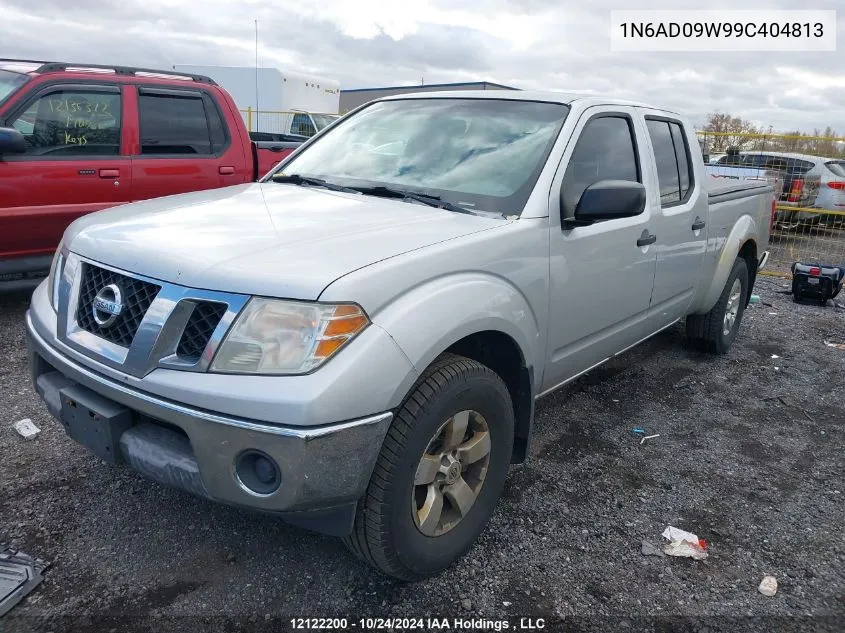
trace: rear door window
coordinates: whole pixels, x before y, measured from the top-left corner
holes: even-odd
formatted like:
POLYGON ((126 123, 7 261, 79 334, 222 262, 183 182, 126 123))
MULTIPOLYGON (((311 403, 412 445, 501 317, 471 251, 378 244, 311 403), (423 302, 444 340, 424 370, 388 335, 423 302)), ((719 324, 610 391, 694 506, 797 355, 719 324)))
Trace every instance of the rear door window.
POLYGON ((741 163, 750 167, 763 168, 767 163, 771 164, 773 157, 759 154, 749 154, 741 156, 741 163))
POLYGON ((654 153, 660 191, 661 204, 665 206, 680 202, 681 198, 678 164, 671 132, 668 122, 661 120, 646 119, 646 122, 654 153))
POLYGON ((671 131, 678 168, 681 200, 685 199, 689 191, 693 184, 694 178, 692 166, 690 159, 689 147, 686 136, 681 125, 676 122, 670 122, 669 125, 671 131))
POLYGON ((663 207, 679 204, 685 200, 694 182, 693 168, 690 159, 689 146, 681 124, 677 122, 646 117, 646 123, 654 152, 661 197, 661 203, 663 207))
POLYGON ((228 147, 229 141, 228 131, 217 106, 209 94, 203 94, 204 105, 208 116, 210 135, 212 147, 212 153, 218 154, 228 147))
POLYGON ((787 168, 790 172, 792 174, 798 175, 806 173, 813 169, 815 165, 812 162, 799 159, 787 159, 787 168))
POLYGON ((24 136, 27 150, 23 156, 50 158, 68 156, 107 156, 120 154, 121 122, 121 97, 118 89, 82 89, 69 87, 56 89, 40 96, 7 121, 7 125, 16 129, 24 136))
POLYGON ((141 90, 139 96, 139 118, 142 155, 213 155, 212 128, 201 93, 189 94, 172 94, 165 91, 158 92, 141 90))

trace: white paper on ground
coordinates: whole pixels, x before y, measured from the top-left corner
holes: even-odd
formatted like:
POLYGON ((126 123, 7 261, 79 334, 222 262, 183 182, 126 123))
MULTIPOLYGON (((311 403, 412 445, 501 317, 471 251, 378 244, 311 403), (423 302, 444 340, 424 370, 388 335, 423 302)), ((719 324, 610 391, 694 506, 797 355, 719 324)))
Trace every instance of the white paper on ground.
POLYGON ((668 526, 662 534, 664 538, 671 541, 680 540, 686 540, 697 544, 699 540, 697 535, 691 533, 671 526, 668 526))
POLYGON ((700 546, 698 536, 692 533, 670 526, 668 526, 661 535, 671 542, 663 545, 663 551, 666 555, 680 557, 689 557, 698 560, 706 559, 708 556, 707 552, 700 546))
POLYGON ((28 418, 20 420, 13 425, 15 429, 20 435, 26 439, 31 439, 40 433, 40 429, 28 418))

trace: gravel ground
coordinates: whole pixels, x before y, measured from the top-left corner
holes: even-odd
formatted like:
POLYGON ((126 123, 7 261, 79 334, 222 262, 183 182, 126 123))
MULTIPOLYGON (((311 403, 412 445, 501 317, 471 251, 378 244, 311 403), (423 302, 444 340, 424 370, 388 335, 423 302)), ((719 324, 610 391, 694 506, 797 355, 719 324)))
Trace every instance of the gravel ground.
POLYGON ((0 403, 0 541, 52 562, 44 582, 0 622, 0 630, 87 631, 290 630, 290 617, 445 617, 451 618, 483 619, 474 630, 492 630, 501 619, 518 630, 521 618, 543 618, 546 630, 751 631, 797 630, 841 631, 845 609, 845 405, 843 401, 844 351, 823 344, 837 335, 845 340, 845 310, 793 304, 780 279, 760 278, 757 289, 763 301, 747 310, 739 340, 729 355, 715 359, 684 347, 682 326, 672 328, 539 403, 531 462, 512 469, 502 500, 487 530, 465 558, 438 578, 407 586, 387 580, 351 558, 338 540, 301 531, 270 518, 215 505, 147 481, 127 469, 106 466, 67 438, 34 396, 27 377, 23 317, 27 302, 23 295, 0 297, 0 403), (661 542, 660 533, 670 524, 696 533, 710 544, 706 561, 642 555, 641 541, 661 542), (43 430, 32 442, 17 437, 10 424, 28 416, 43 430), (765 573, 778 577, 778 595, 764 598, 756 589, 765 573), (635 425, 660 436, 641 445, 631 431, 635 425))

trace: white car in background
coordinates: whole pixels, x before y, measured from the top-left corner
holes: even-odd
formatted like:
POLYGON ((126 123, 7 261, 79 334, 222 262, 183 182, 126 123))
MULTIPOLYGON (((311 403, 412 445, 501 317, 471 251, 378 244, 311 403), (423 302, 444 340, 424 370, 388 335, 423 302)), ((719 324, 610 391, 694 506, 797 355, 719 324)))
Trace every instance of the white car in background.
POLYGON ((828 160, 822 164, 822 188, 817 199, 817 207, 839 212, 826 216, 826 224, 836 226, 845 226, 845 159, 828 160))
POLYGON ((786 163, 788 172, 794 177, 798 176, 808 180, 818 178, 819 185, 817 194, 810 207, 837 212, 829 214, 817 214, 818 221, 824 221, 827 226, 845 226, 845 215, 845 159, 835 159, 799 153, 765 152, 745 152, 740 155, 743 165, 758 165, 767 164, 776 159, 783 159, 786 163))

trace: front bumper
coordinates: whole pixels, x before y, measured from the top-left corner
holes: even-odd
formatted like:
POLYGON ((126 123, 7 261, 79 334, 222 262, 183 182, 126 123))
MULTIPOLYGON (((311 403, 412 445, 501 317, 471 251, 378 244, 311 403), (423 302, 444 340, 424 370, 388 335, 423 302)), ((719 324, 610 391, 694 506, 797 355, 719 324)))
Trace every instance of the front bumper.
POLYGON ((69 389, 78 397, 94 402, 103 400, 127 411, 115 461, 127 463, 141 473, 155 480, 215 501, 281 514, 289 522, 330 534, 343 535, 350 531, 356 502, 364 493, 392 417, 390 412, 323 426, 288 426, 241 418, 186 405, 145 392, 88 368, 52 347, 36 330, 31 315, 27 312, 27 335, 33 383, 54 416, 61 419, 61 396, 69 389), (239 457, 246 452, 256 450, 272 458, 281 472, 281 485, 270 494, 257 494, 248 488, 235 470, 239 457))

